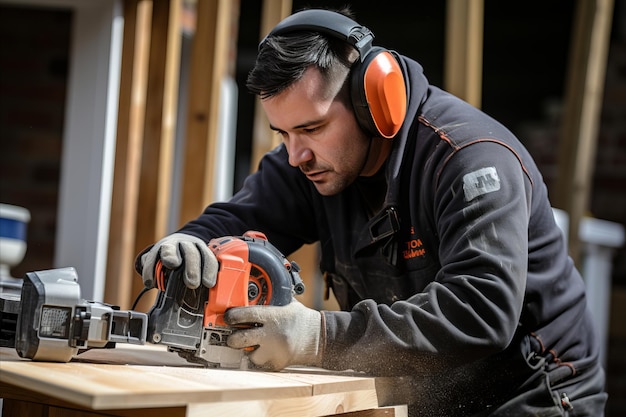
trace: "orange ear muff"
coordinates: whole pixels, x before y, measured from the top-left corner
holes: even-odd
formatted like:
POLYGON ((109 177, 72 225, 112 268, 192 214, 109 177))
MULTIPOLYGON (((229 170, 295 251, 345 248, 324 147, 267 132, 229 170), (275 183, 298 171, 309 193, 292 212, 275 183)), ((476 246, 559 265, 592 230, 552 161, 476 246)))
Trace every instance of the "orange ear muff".
POLYGON ((388 50, 381 48, 373 48, 366 56, 364 62, 355 64, 352 70, 351 94, 355 113, 361 127, 371 135, 388 139, 394 137, 398 132, 406 116, 407 94, 403 73, 396 59, 388 50))
POLYGON ((366 68, 364 76, 364 84, 365 94, 371 116, 377 131, 385 138, 391 138, 396 135, 402 124, 406 115, 407 97, 404 79, 400 68, 397 62, 389 52, 385 51, 378 54, 366 68))

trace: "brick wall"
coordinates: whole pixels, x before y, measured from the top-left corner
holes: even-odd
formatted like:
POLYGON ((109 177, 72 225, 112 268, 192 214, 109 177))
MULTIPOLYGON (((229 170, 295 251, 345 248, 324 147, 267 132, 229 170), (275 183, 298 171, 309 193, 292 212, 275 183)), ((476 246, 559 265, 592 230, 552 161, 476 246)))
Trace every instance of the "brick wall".
MULTIPOLYGON (((601 121, 588 215, 598 218, 626 225, 626 35, 615 34, 609 52, 604 99, 602 104, 601 121)), ((545 103, 544 119, 524 122, 520 127, 518 133, 538 164, 551 193, 556 184, 558 150, 559 146, 561 103, 557 100, 545 103)), ((626 246, 616 251, 614 259, 613 280, 615 285, 626 286, 626 246)))
POLYGON ((0 12, 0 176, 0 202, 26 207, 31 211, 31 221, 27 231, 28 241, 27 252, 23 262, 12 270, 12 276, 23 276, 26 271, 51 268, 53 261, 62 141, 71 21, 71 11, 22 8, 2 6, 0 12))
MULTIPOLYGON (((601 116, 601 129, 599 134, 589 214, 598 218, 615 222, 626 226, 626 28, 616 25, 614 29, 608 59, 605 90, 601 116)), ((615 251, 612 276, 613 286, 611 304, 607 365, 607 388, 609 399, 606 410, 606 417, 626 416, 626 328, 622 320, 626 315, 626 246, 615 251)), ((520 135, 525 138, 525 143, 539 165, 550 190, 554 187, 556 179, 558 142, 560 132, 559 122, 560 106, 558 102, 546 103, 545 119, 523 123, 520 135)), ((626 10, 617 8, 622 17, 626 14, 626 10)), ((615 21, 619 21, 619 13, 615 21)))

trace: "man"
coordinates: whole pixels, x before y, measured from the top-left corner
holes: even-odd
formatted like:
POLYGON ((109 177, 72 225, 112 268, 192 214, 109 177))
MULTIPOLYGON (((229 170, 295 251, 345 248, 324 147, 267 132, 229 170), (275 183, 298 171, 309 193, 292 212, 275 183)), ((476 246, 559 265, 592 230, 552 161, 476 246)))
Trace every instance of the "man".
POLYGON ((306 243, 321 242, 321 269, 343 311, 314 311, 295 301, 284 307, 256 306, 229 309, 224 319, 231 324, 258 323, 256 327, 234 332, 227 341, 234 348, 256 347, 249 355, 253 364, 275 370, 291 365, 312 365, 332 369, 351 369, 400 379, 398 398, 410 404, 410 415, 601 416, 606 399, 603 371, 598 363, 598 349, 586 306, 583 281, 567 254, 562 235, 556 225, 541 174, 523 145, 501 124, 464 102, 427 83, 418 62, 372 45, 373 34, 343 14, 324 10, 304 10, 285 19, 261 43, 257 60, 248 78, 248 88, 259 96, 272 128, 284 142, 264 157, 259 168, 229 202, 211 204, 199 217, 145 251, 137 259, 146 287, 153 287, 155 262, 160 258, 167 269, 181 268, 188 287, 214 286, 217 262, 205 244, 212 238, 259 229, 286 255, 306 243))

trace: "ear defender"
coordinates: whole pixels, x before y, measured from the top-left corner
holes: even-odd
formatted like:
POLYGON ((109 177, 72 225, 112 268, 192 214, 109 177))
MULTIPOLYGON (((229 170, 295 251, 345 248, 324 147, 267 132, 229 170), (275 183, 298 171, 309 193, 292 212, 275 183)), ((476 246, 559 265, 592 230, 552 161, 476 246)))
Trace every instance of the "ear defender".
POLYGON ((310 9, 298 12, 286 18, 277 25, 267 36, 280 35, 297 31, 316 31, 346 41, 357 49, 360 58, 352 65, 350 76, 351 99, 357 120, 362 129, 374 137, 393 138, 402 126, 406 115, 407 99, 407 91, 403 73, 393 52, 380 47, 371 47, 374 36, 370 30, 342 14, 327 10, 310 9))
POLYGON ((407 100, 406 88, 403 75, 398 62, 390 52, 381 48, 374 48, 368 54, 363 63, 356 63, 357 67, 352 69, 351 82, 351 93, 353 106, 360 124, 367 131, 375 135, 388 139, 394 137, 399 130, 404 120, 406 114, 407 100))

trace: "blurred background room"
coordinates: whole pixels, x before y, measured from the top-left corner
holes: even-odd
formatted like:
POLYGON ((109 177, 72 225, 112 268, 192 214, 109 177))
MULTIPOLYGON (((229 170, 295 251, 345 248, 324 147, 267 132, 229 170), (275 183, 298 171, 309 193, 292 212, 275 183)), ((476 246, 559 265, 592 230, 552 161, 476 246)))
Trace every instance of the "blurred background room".
MULTIPOLYGON (((258 42, 282 17, 305 7, 339 7, 350 3, 356 19, 375 33, 375 43, 419 60, 431 83, 453 92, 507 125, 530 151, 542 171, 558 218, 569 241, 570 253, 583 272, 593 313, 601 336, 610 397, 606 412, 607 417, 626 416, 626 248, 623 229, 626 224, 626 0, 575 0, 507 2, 491 0, 412 1, 409 8, 406 1, 238 0, 0 0, 0 191, 2 238, 25 240, 22 259, 4 261, 3 276, 18 280, 28 271, 73 266, 78 270, 83 297, 130 308, 143 283, 134 270, 134 257, 142 249, 197 215, 210 202, 227 199, 255 167, 261 155, 277 143, 253 96, 245 90, 245 79, 255 59, 258 42)), ((308 288, 303 301, 316 308, 337 308, 332 299, 324 302, 321 280, 317 279, 317 248, 312 245, 293 255, 300 265, 308 288)))

